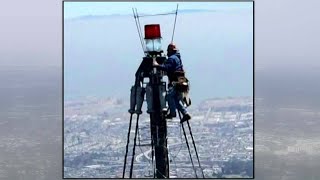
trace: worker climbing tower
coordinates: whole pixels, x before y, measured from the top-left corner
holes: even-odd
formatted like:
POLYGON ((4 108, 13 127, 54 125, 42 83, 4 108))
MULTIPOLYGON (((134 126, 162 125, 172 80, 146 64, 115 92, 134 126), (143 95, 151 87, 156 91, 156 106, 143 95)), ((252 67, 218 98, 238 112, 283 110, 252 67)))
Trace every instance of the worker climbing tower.
MULTIPOLYGON (((130 170, 129 178, 132 178, 136 144, 139 124, 139 117, 142 113, 142 105, 145 100, 147 103, 147 112, 150 117, 150 134, 151 140, 150 144, 151 148, 151 154, 153 169, 153 178, 169 178, 169 166, 167 136, 167 122, 165 118, 168 109, 166 99, 167 85, 163 78, 166 74, 164 71, 160 70, 152 65, 155 60, 158 64, 162 64, 167 60, 161 48, 161 35, 160 24, 148 24, 144 26, 144 41, 142 38, 142 33, 139 20, 139 16, 136 9, 133 9, 134 16, 144 55, 142 61, 135 74, 135 84, 131 87, 130 102, 130 108, 128 111, 130 114, 130 118, 124 162, 123 174, 123 178, 125 178, 128 149, 130 140, 130 134, 133 116, 136 114, 136 122, 132 156, 130 170)), ((198 177, 194 167, 189 146, 184 128, 183 129, 189 151, 192 164, 195 171, 195 176, 198 177)), ((194 140, 192 136, 191 129, 189 122, 187 122, 194 146, 196 151, 194 140)), ((175 19, 174 28, 171 42, 173 41, 174 29, 175 31, 176 17, 175 19)), ((177 14, 178 10, 178 5, 175 13, 167 13, 170 14, 177 14)), ((200 163, 198 157, 199 165, 201 169, 200 163)))

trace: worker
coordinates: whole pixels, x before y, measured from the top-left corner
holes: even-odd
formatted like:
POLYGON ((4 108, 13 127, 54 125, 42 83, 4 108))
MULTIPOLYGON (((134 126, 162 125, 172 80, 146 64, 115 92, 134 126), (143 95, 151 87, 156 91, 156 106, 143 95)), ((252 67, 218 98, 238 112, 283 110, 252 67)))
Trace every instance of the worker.
POLYGON ((178 80, 177 74, 181 74, 182 73, 184 77, 183 63, 182 65, 182 63, 180 54, 175 44, 172 43, 168 45, 167 50, 167 54, 168 58, 163 65, 159 65, 154 59, 153 64, 155 66, 159 69, 167 72, 168 80, 169 78, 167 99, 170 111, 170 112, 167 116, 166 114, 166 119, 171 119, 175 117, 176 117, 176 109, 182 113, 183 117, 180 122, 182 123, 191 119, 191 117, 187 110, 184 106, 181 100, 182 100, 182 94, 177 87, 176 84, 178 80))

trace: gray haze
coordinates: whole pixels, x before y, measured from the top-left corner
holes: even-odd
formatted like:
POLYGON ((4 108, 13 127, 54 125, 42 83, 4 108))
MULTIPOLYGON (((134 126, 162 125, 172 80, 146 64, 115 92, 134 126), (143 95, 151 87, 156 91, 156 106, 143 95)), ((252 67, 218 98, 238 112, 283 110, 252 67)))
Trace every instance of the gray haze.
MULTIPOLYGON (((56 180, 62 178, 62 137, 62 133, 61 68, 61 60, 62 46, 61 37, 62 9, 60 1, 49 1, 31 0, 29 1, 3 1, 0 7, 0 19, 1 25, 0 34, 1 80, 2 84, 0 88, 1 98, 0 123, 1 141, 0 160, 0 179, 48 179, 56 180), (59 67, 50 72, 50 65, 59 67)), ((317 84, 318 80, 319 55, 318 48, 320 27, 318 22, 320 2, 316 0, 310 0, 306 2, 297 0, 256 0, 255 5, 255 62, 256 70, 255 77, 256 99, 264 97, 264 101, 255 101, 255 119, 256 143, 271 147, 271 145, 261 140, 261 136, 274 136, 274 140, 280 137, 284 139, 319 139, 319 134, 308 131, 312 128, 304 123, 320 118, 301 113, 298 109, 280 114, 278 106, 310 109, 312 113, 319 112, 319 107, 316 103, 320 88, 317 84), (277 125, 282 122, 282 126, 277 125)), ((255 180, 271 180, 288 179, 292 180, 311 179, 319 179, 319 153, 315 155, 300 154, 292 156, 277 155, 271 152, 266 153, 255 149, 256 156, 255 180)), ((312 129, 319 129, 320 125, 315 123, 312 129)))
POLYGON ((308 1, 276 0, 272 0, 268 1, 264 0, 258 0, 255 4, 256 9, 255 14, 255 24, 256 28, 255 35, 256 44, 255 49, 256 59, 256 67, 257 72, 264 70, 265 71, 271 71, 275 68, 282 71, 295 73, 295 72, 299 71, 304 74, 308 73, 310 71, 317 71, 320 65, 319 61, 319 54, 318 50, 320 36, 318 34, 320 28, 318 9, 320 6, 320 2, 315 0, 308 1))

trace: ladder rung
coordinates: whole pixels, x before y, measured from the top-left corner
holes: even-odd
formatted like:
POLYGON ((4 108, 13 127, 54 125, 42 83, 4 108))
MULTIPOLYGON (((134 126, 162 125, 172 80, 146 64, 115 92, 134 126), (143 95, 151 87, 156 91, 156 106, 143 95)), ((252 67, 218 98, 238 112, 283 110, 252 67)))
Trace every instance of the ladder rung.
POLYGON ((151 146, 151 144, 139 144, 136 146, 151 146))

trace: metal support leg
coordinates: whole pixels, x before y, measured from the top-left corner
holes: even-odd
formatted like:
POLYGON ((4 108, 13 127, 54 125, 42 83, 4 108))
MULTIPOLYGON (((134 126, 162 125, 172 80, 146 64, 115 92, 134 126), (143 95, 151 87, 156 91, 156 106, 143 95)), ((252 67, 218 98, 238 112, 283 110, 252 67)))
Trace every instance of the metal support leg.
POLYGON ((189 123, 189 121, 187 121, 187 123, 189 130, 192 140, 195 151, 199 165, 200 168, 202 173, 203 178, 205 178, 203 171, 203 170, 200 163, 199 158, 196 147, 194 139, 192 134, 191 127, 189 123))
POLYGON ((128 147, 130 140, 130 135, 132 120, 133 113, 131 113, 130 118, 128 133, 127 138, 126 150, 125 155, 124 161, 123 174, 122 178, 126 177, 125 176, 125 172, 127 159, 128 147))
POLYGON ((134 142, 133 151, 131 164, 130 173, 130 178, 132 178, 133 167, 134 161, 135 151, 136 141, 138 126, 139 119, 139 115, 138 113, 137 118, 135 132, 134 142))
MULTIPOLYGON (((192 164, 192 168, 193 167, 196 178, 198 178, 195 167, 194 168, 194 164, 192 158, 190 149, 187 136, 186 135, 185 130, 182 122, 181 124, 185 138, 187 146, 189 152, 190 158, 192 164)), ((181 120, 181 116, 180 112, 178 112, 180 120, 181 120)))

